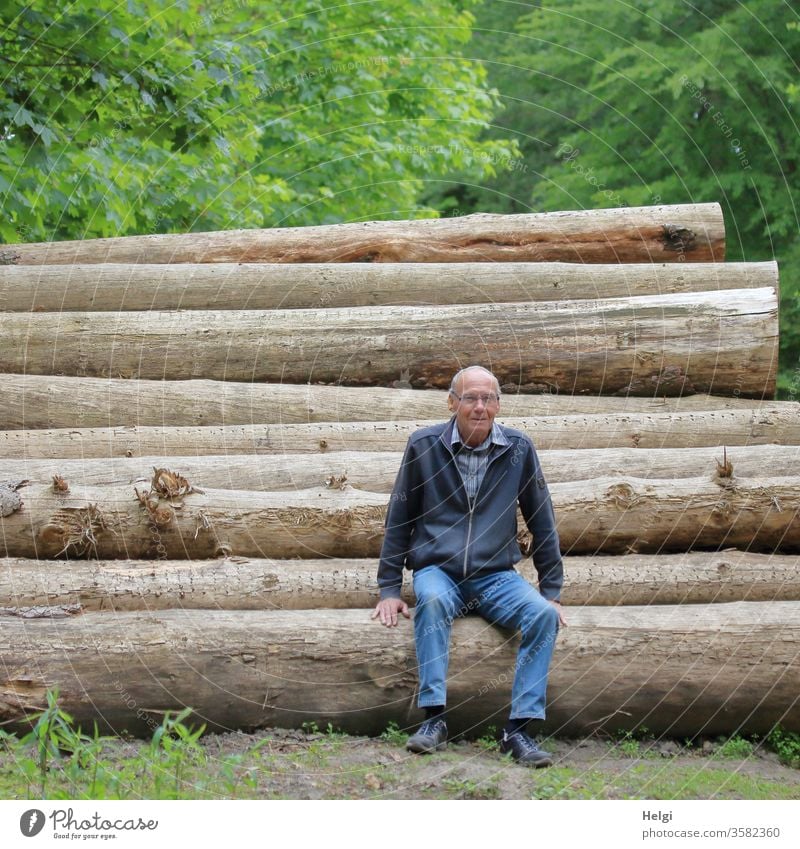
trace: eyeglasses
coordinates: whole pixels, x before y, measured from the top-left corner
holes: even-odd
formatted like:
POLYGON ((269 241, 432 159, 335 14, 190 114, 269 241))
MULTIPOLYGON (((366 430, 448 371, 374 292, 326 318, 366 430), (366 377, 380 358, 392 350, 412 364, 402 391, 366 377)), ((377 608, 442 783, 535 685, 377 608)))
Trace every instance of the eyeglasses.
POLYGON ((455 392, 451 390, 451 394, 461 403, 468 406, 472 406, 476 404, 480 401, 486 406, 496 404, 499 400, 498 394, 492 393, 487 393, 478 395, 469 393, 460 396, 455 392))

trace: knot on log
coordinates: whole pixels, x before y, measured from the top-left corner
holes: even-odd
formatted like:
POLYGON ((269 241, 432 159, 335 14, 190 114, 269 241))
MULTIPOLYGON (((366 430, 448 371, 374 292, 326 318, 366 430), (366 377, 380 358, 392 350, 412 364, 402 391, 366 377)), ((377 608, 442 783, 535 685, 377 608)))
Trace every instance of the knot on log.
POLYGON ((663 227, 663 233, 662 238, 665 250, 681 253, 693 250, 697 247, 697 241, 696 234, 690 229, 676 225, 666 223, 663 227))
POLYGON ((0 265, 17 265, 21 258, 21 254, 11 251, 0 251, 0 265))
POLYGON ((623 482, 612 485, 606 491, 606 495, 609 501, 622 509, 626 509, 636 503, 639 499, 631 485, 623 482))

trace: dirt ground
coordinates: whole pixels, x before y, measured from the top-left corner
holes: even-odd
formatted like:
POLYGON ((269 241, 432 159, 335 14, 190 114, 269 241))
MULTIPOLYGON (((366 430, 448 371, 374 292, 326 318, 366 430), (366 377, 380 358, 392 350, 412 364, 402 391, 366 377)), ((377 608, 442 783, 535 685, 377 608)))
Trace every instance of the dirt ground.
POLYGON ((490 741, 452 741, 445 752, 416 756, 405 751, 403 734, 384 739, 274 729, 253 734, 212 735, 203 739, 204 748, 211 761, 248 752, 257 744, 261 747, 242 761, 242 795, 252 798, 325 799, 361 798, 388 799, 712 799, 761 798, 800 799, 800 771, 781 764, 775 754, 741 740, 739 747, 717 741, 697 741, 688 746, 674 741, 607 740, 590 738, 577 740, 551 739, 540 742, 556 758, 553 767, 535 770, 517 765, 499 753, 490 741))

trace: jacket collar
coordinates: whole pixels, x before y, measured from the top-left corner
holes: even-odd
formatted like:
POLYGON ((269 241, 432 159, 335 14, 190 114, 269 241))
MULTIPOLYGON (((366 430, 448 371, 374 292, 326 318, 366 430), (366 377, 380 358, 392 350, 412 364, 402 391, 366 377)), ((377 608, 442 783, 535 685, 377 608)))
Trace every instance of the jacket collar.
MULTIPOLYGON (((441 440, 452 454, 453 450, 453 442, 460 442, 459 434, 457 428, 455 414, 446 424, 440 436, 441 440)), ((492 443, 496 445, 504 448, 511 445, 502 425, 494 421, 490 435, 492 443)))

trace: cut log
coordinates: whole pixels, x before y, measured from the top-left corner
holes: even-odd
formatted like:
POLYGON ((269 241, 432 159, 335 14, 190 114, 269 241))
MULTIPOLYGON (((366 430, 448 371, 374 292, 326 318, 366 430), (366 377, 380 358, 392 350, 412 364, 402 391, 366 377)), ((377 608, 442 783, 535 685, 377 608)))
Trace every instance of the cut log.
MULTIPOLYGON (((184 380, 174 381, 109 379, 32 375, 0 374, 0 393, 4 400, 0 414, 0 430, 22 429, 169 425, 186 426, 362 421, 396 421, 447 417, 447 392, 439 390, 421 391, 399 388, 243 383, 206 380, 184 380)), ((502 395, 501 408, 503 416, 519 416, 640 412, 686 412, 698 410, 753 408, 753 401, 735 397, 692 395, 675 398, 659 398, 517 394, 512 392, 502 395)), ((797 405, 783 402, 785 408, 797 409, 797 405)))
MULTIPOLYGON (((409 436, 418 428, 435 422, 431 420, 403 421, 322 423, 278 425, 246 425, 195 427, 162 427, 66 428, 51 430, 17 430, 0 432, 0 456, 14 458, 54 458, 129 457, 182 455, 320 453, 351 451, 403 451, 409 436)), ((800 444, 800 405, 788 402, 755 405, 751 408, 680 413, 636 413, 532 417, 521 419, 502 417, 503 423, 527 432, 540 450, 627 447, 645 449, 748 445, 781 444, 800 444)))
POLYGON ((718 203, 508 215, 483 214, 434 220, 378 221, 307 227, 138 236, 3 246, 1 264, 164 263, 253 262, 268 263, 388 262, 522 262, 562 261, 580 263, 653 262, 723 262, 725 233, 722 212, 718 203))
POLYGON ((501 381, 527 391, 590 392, 595 394, 678 395, 696 391, 759 398, 774 396, 777 362, 777 300, 774 288, 552 303, 421 307, 369 307, 337 310, 209 311, 164 312, 0 314, 0 330, 6 343, 0 350, 0 371, 19 373, 183 379, 201 377, 221 380, 295 382, 334 382, 356 385, 386 385, 405 378, 414 387, 448 387, 453 373, 464 364, 482 358, 501 381))
MULTIPOLYGON (((0 561, 0 609, 15 610, 21 615, 31 609, 78 608, 84 612, 106 610, 218 609, 235 610, 372 608, 378 599, 377 559, 340 559, 277 560, 233 557, 209 560, 121 560, 56 562, 17 558, 0 561)), ((561 598, 564 606, 720 603, 734 601, 800 601, 800 556, 732 552, 582 557, 568 557, 563 561, 566 579, 561 598)), ((519 563, 516 569, 535 585, 537 580, 530 558, 519 563)), ((410 574, 405 572, 404 597, 411 606, 415 603, 410 574)))
MULTIPOLYGON (((386 493, 391 491, 401 462, 401 452, 367 452, 343 451, 323 454, 227 455, 85 459, 0 459, 0 480, 17 475, 38 483, 51 483, 56 474, 72 485, 89 486, 150 481, 154 467, 169 466, 201 487, 261 491, 282 491, 348 484, 357 489, 386 493)), ((690 478, 716 475, 718 467, 728 462, 737 478, 762 477, 766 470, 792 470, 800 466, 800 445, 770 445, 759 446, 651 449, 620 448, 540 451, 539 456, 547 480, 551 483, 617 475, 628 475, 639 478, 690 478)))
POLYGON ((14 514, 0 519, 3 541, 0 545, 0 556, 130 558, 150 557, 199 559, 229 554, 278 557, 374 556, 380 547, 387 496, 347 489, 262 493, 227 490, 196 492, 177 498, 143 497, 151 489, 147 483, 140 486, 73 487, 67 492, 54 492, 52 486, 28 485, 23 495, 23 507, 14 514))
MULTIPOLYGON (((174 610, 157 613, 90 613, 60 621, 0 617, 0 720, 15 729, 44 704, 47 690, 59 689, 61 707, 86 729, 97 719, 100 729, 151 736, 166 711, 194 707, 193 721, 215 731, 278 726, 299 727, 308 720, 359 734, 378 734, 393 720, 406 727, 419 719, 414 703, 417 675, 411 622, 390 630, 369 619, 368 610, 258 611, 174 610)), ((570 625, 559 633, 550 674, 546 731, 560 735, 645 727, 657 735, 766 733, 779 723, 789 731, 800 731, 797 703, 796 655, 800 636, 800 602, 744 602, 728 604, 628 607, 589 607, 570 610, 570 625)), ((451 733, 477 734, 507 717, 517 638, 472 616, 454 623, 448 684, 448 722, 451 733)))
MULTIPOLYGON (((215 489, 176 498, 138 498, 132 486, 73 488, 68 492, 53 492, 53 486, 30 484, 24 491, 22 508, 0 520, 0 556, 24 557, 167 558, 203 559, 223 554, 256 557, 373 557, 379 555, 388 496, 345 488, 267 493, 215 489)), ((735 547, 756 551, 800 551, 800 482, 797 477, 654 480, 611 477, 553 484, 551 488, 563 552, 573 554, 658 552, 735 547)))
POLYGON ((779 286, 776 262, 753 263, 580 265, 565 263, 483 263, 422 263, 409 268, 408 264, 209 264, 149 265, 115 264, 28 266, 0 266, 0 305, 4 311, 135 311, 186 309, 210 310, 275 309, 393 305, 438 305, 571 300, 779 286))

